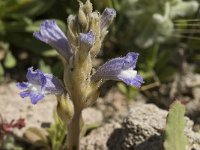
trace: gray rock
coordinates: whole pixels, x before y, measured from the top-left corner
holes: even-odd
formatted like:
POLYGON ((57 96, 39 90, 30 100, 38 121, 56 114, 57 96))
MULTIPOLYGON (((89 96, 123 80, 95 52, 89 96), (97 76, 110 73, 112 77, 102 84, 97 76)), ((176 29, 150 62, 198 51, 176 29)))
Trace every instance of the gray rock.
MULTIPOLYGON (((119 123, 115 122, 107 124, 104 125, 104 126, 92 131, 90 135, 82 138, 80 144, 81 144, 81 148, 79 149, 84 150, 106 150, 108 149, 107 145, 107 141, 112 133, 117 129, 121 129, 121 125, 119 123)), ((120 135, 119 133, 118 138, 120 135)))
MULTIPOLYGON (((104 125, 104 126, 95 130, 89 135, 83 138, 81 142, 82 146, 82 150, 108 150, 106 149, 113 150, 163 150, 163 130, 165 127, 166 121, 167 111, 162 110, 154 105, 150 104, 144 104, 133 107, 123 121, 122 125, 116 122, 104 125)), ((188 150, 200 150, 200 134, 196 133, 192 131, 193 122, 186 117, 186 124, 185 133, 189 140, 189 145, 188 150)))
MULTIPOLYGON (((148 149, 149 150, 162 150, 163 148, 163 141, 164 139, 163 134, 163 130, 165 127, 166 121, 167 111, 162 110, 157 107, 154 105, 148 104, 150 105, 142 105, 131 109, 128 115, 123 122, 124 132, 124 138, 122 142, 122 149, 129 149, 144 150, 148 149)), ((199 150, 200 148, 200 134, 196 133, 192 131, 193 123, 189 118, 185 117, 186 119, 186 124, 185 133, 187 136, 189 140, 189 145, 188 150, 199 150)))
POLYGON ((84 122, 85 125, 98 124, 102 124, 103 120, 103 115, 101 111, 91 107, 89 108, 84 109, 82 113, 84 122))

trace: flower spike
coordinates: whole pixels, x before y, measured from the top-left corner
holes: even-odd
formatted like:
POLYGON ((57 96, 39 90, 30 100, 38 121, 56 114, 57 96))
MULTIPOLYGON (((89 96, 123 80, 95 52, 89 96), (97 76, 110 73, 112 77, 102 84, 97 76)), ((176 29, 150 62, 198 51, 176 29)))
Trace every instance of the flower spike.
POLYGON ((65 59, 69 60, 70 56, 71 58, 72 53, 71 46, 70 48, 69 42, 66 36, 65 35, 58 26, 54 20, 46 20, 40 25, 40 29, 39 32, 35 32, 33 33, 34 37, 41 41, 42 41, 47 44, 48 44, 57 50, 59 54, 65 58, 65 59))
POLYGON ((92 77, 92 80, 95 81, 102 80, 100 79, 107 80, 116 80, 125 82, 128 86, 129 85, 137 87, 141 87, 142 83, 144 83, 144 82, 141 76, 137 74, 137 72, 138 71, 134 70, 136 65, 137 59, 139 54, 138 53, 130 52, 125 57, 121 57, 113 59, 109 61, 100 67, 92 77))
POLYGON ((32 104, 36 104, 39 100, 42 100, 45 96, 49 94, 60 95, 64 92, 64 88, 62 84, 57 78, 50 74, 43 73, 41 70, 37 70, 33 71, 33 67, 28 68, 27 76, 28 82, 23 82, 15 84, 22 90, 24 90, 26 91, 22 91, 20 94, 21 97, 24 98, 29 96, 31 100, 32 104))

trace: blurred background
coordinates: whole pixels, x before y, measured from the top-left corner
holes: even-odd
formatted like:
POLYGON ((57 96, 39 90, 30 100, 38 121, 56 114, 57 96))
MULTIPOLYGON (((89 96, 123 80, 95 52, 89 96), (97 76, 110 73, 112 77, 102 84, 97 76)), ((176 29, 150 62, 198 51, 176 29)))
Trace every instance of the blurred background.
MULTIPOLYGON (((98 57, 97 62, 101 62, 117 56, 123 56, 130 51, 134 51, 140 53, 139 61, 136 67, 145 80, 145 85, 141 88, 141 92, 149 99, 156 99, 155 96, 164 95, 172 99, 181 96, 191 96, 183 87, 183 78, 190 74, 198 74, 200 70, 199 68, 200 52, 199 45, 200 35, 199 2, 194 0, 193 1, 173 0, 162 0, 158 1, 154 0, 101 0, 103 1, 92 0, 95 10, 102 12, 105 7, 111 7, 115 8, 117 12, 117 16, 113 24, 102 48, 102 52, 98 57)), ((57 52, 47 45, 35 39, 32 35, 33 32, 38 30, 41 22, 45 19, 55 19, 64 32, 66 32, 66 24, 67 16, 72 13, 76 13, 78 9, 78 2, 73 0, 0 0, 0 83, 2 84, 14 80, 20 81, 24 80, 27 68, 31 66, 42 69, 45 72, 51 72, 58 76, 62 76, 62 66, 57 56, 57 52)), ((133 97, 136 91, 131 87, 127 87, 121 83, 117 85, 129 98, 133 97)), ((192 80, 190 84, 195 83, 192 80)))
MULTIPOLYGON (((115 8, 117 12, 117 16, 110 28, 110 32, 106 38, 100 54, 99 54, 95 64, 98 66, 107 60, 115 57, 127 55, 127 52, 132 51, 140 53, 139 60, 137 64, 137 69, 146 82, 140 90, 127 86, 123 83, 110 81, 103 86, 102 91, 102 96, 107 92, 110 87, 116 86, 121 93, 129 100, 134 100, 139 94, 139 98, 148 103, 153 103, 162 108, 167 109, 172 101, 178 99, 187 106, 187 114, 194 120, 196 124, 200 123, 200 66, 200 12, 198 0, 106 0, 91 0, 95 10, 101 12, 107 7, 111 7, 115 8)), ((63 69, 58 57, 56 51, 47 45, 35 39, 31 34, 39 28, 40 23, 45 19, 55 19, 64 32, 67 32, 66 24, 68 15, 77 13, 78 7, 78 2, 73 0, 0 0, 0 84, 3 85, 15 81, 21 81, 25 80, 26 71, 28 67, 33 66, 39 68, 45 72, 50 72, 61 78, 63 69)))

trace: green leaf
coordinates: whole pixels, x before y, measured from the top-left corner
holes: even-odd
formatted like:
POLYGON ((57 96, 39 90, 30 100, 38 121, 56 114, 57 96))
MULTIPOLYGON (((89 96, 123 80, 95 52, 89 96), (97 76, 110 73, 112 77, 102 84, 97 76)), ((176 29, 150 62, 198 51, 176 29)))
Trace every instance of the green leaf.
POLYGON ((35 16, 40 15, 47 11, 52 5, 54 2, 54 0, 7 0, 3 2, 0 1, 0 17, 8 18, 10 17, 19 18, 25 16, 35 16))
POLYGON ((86 136, 88 133, 97 128, 101 126, 101 124, 99 123, 94 123, 92 124, 84 125, 82 130, 81 133, 82 136, 86 136))
POLYGON ((154 67, 157 61, 157 57, 159 48, 159 45, 158 44, 154 44, 154 47, 153 45, 150 51, 149 49, 149 52, 147 56, 147 60, 145 61, 147 61, 146 66, 147 64, 147 70, 151 71, 154 67))
POLYGON ((0 61, 0 83, 4 81, 4 74, 5 72, 3 67, 0 61))
POLYGON ((138 89, 132 86, 129 86, 128 89, 128 97, 129 99, 133 99, 138 92, 138 89))
POLYGON ((172 52, 170 49, 163 49, 159 55, 158 56, 157 61, 155 65, 156 70, 162 71, 163 69, 164 68, 165 68, 170 58, 170 56, 172 52))
POLYGON ((128 100, 130 100, 135 96, 138 91, 137 89, 136 91, 136 88, 132 86, 125 86, 127 85, 122 82, 119 82, 117 85, 117 86, 120 91, 120 93, 121 91, 123 95, 124 94, 128 100))
POLYGON ((174 76, 177 70, 174 68, 170 66, 166 66, 166 68, 161 71, 157 73, 160 80, 161 81, 167 81, 173 79, 174 76))
POLYGON ((3 77, 4 73, 4 69, 1 63, 0 61, 0 79, 2 75, 3 77))
POLYGON ((58 54, 56 50, 54 49, 50 49, 45 51, 42 53, 43 56, 48 57, 53 57, 58 56, 58 54))
POLYGON ((47 129, 47 130, 49 137, 49 138, 51 142, 51 149, 54 150, 61 150, 63 146, 64 140, 66 136, 66 129, 65 125, 61 119, 59 117, 55 111, 54 116, 54 122, 55 120, 54 125, 53 123, 49 129, 47 129))
POLYGON ((167 118, 167 124, 165 130, 165 137, 164 146, 165 150, 186 150, 187 144, 188 146, 187 138, 184 133, 184 130, 186 123, 184 116, 185 112, 185 107, 179 101, 175 101, 170 107, 170 109, 167 118))
POLYGON ((16 59, 15 58, 10 51, 6 54, 6 56, 4 62, 4 66, 7 68, 12 68, 16 66, 16 59))
POLYGON ((117 84, 117 86, 120 91, 121 92, 126 95, 127 95, 128 91, 127 87, 124 83, 120 82, 117 84))
MULTIPOLYGON (((11 24, 5 25, 8 31, 6 35, 6 37, 2 37, 7 41, 12 44, 17 45, 17 46, 26 50, 28 50, 36 54, 42 55, 45 56, 57 56, 56 51, 56 49, 54 53, 49 45, 42 42, 36 39, 32 36, 32 33, 39 30, 39 25, 41 24, 42 20, 33 23, 32 24, 30 20, 24 22, 23 23, 15 22, 11 24)), ((64 33, 66 30, 66 26, 63 21, 57 20, 56 21, 57 23, 64 33)))

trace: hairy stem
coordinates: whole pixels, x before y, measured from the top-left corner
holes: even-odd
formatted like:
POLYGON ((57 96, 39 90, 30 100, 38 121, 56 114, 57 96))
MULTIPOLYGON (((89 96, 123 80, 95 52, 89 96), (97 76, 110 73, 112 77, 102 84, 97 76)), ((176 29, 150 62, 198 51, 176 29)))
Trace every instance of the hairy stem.
POLYGON ((67 142, 67 150, 79 150, 79 142, 81 127, 80 122, 81 124, 82 115, 82 111, 75 111, 75 113, 71 121, 68 126, 67 142))

